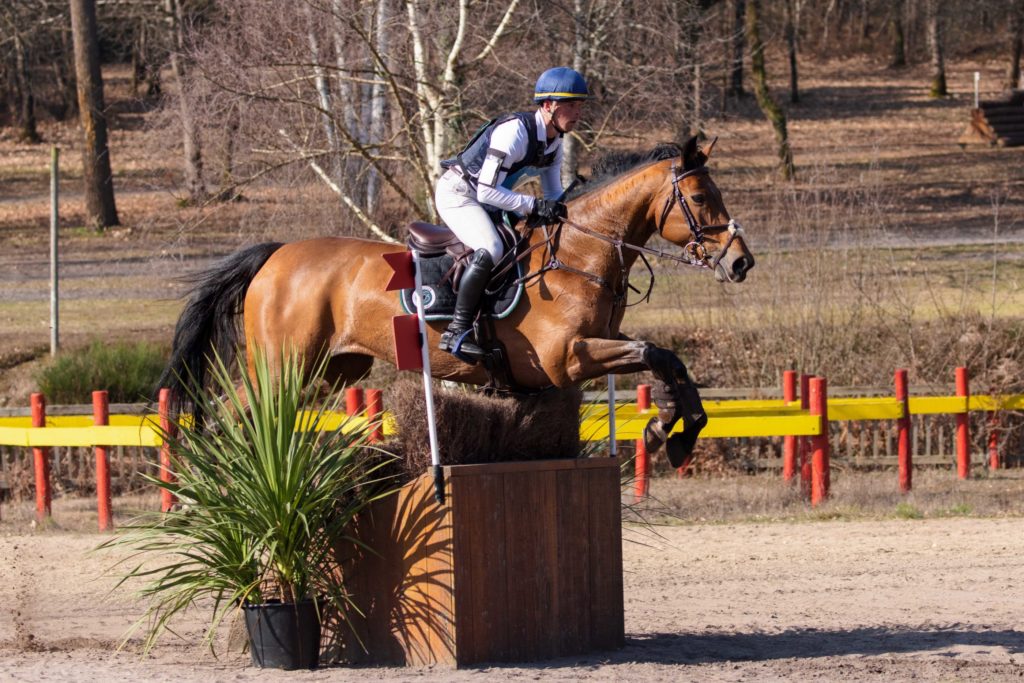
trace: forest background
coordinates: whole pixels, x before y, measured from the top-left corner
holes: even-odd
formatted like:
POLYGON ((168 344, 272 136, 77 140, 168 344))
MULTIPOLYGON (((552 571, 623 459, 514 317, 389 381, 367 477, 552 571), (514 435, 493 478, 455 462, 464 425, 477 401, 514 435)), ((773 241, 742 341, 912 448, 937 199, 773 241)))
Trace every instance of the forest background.
POLYGON ((975 71, 986 100, 1019 86, 1024 1, 736 0, 631 3, 618 0, 457 0, 302 0, 290 4, 260 0, 10 0, 0 11, 0 402, 25 406, 39 366, 48 362, 48 285, 49 165, 51 144, 61 148, 62 346, 75 349, 97 339, 169 341, 186 286, 179 278, 248 243, 332 234, 401 241, 408 220, 434 217, 430 201, 439 161, 456 151, 481 124, 500 112, 529 108, 535 77, 546 67, 565 63, 585 73, 593 91, 583 127, 567 141, 566 180, 589 169, 606 151, 649 148, 659 141, 719 136, 711 168, 732 215, 744 224, 759 264, 745 284, 720 286, 702 273, 657 263, 654 300, 627 313, 624 331, 680 351, 699 383, 717 387, 776 388, 783 368, 823 374, 835 385, 889 386, 896 366, 909 368, 913 387, 949 384, 956 364, 971 368, 975 392, 1023 390, 1021 221, 1024 216, 1024 166, 1019 149, 957 146, 972 104, 975 71))

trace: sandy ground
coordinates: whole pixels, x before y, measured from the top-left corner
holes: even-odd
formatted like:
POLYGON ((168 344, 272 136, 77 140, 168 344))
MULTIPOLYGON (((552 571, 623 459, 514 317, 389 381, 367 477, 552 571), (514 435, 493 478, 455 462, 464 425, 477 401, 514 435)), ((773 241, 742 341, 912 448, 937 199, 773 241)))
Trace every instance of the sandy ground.
POLYGON ((204 615, 199 609, 178 626, 185 640, 166 639, 148 656, 113 649, 119 636, 141 610, 125 592, 109 594, 113 578, 96 578, 112 558, 86 554, 101 538, 91 533, 53 532, 33 535, 12 533, 0 538, 0 599, 6 608, 0 615, 0 681, 70 680, 211 682, 257 680, 579 680, 715 681, 778 680, 932 680, 991 681, 1024 678, 1024 624, 1020 612, 1024 591, 1017 574, 1024 565, 1024 518, 938 520, 853 521, 685 526, 647 530, 627 529, 624 549, 627 645, 621 650, 520 666, 502 666, 456 671, 442 669, 328 668, 311 672, 266 672, 253 668, 243 654, 222 654, 218 661, 196 643, 204 615))

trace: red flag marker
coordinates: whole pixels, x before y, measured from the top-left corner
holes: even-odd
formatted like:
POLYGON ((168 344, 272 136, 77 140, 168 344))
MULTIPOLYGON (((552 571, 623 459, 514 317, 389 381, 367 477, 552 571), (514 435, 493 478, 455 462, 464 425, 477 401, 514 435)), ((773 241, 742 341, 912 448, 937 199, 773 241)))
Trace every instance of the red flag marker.
POLYGON ((391 267, 394 272, 386 287, 386 291, 390 291, 413 288, 415 285, 415 271, 412 252, 408 251, 396 252, 386 253, 382 255, 385 260, 391 267))
POLYGON ((414 314, 393 316, 394 345, 396 358, 396 365, 399 370, 417 370, 423 368, 421 345, 421 339, 418 316, 414 314))

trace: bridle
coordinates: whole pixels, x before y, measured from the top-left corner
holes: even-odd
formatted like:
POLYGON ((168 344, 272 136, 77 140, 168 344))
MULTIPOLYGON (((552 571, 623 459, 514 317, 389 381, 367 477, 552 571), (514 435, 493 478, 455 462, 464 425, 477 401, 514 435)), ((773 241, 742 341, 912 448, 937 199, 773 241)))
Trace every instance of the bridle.
MULTIPOLYGON (((547 226, 541 227, 545 235, 544 239, 521 252, 502 267, 497 267, 491 281, 496 282, 517 262, 525 259, 535 250, 547 247, 548 259, 544 266, 517 279, 516 284, 523 284, 540 277, 547 271, 561 270, 579 275, 613 292, 616 305, 624 305, 627 288, 639 294, 639 290, 629 283, 628 272, 623 255, 623 249, 628 249, 636 252, 650 274, 649 286, 643 297, 628 305, 632 306, 648 300, 653 290, 655 277, 647 255, 654 256, 685 265, 715 270, 737 237, 742 237, 744 232, 740 224, 731 218, 726 224, 699 225, 679 184, 683 180, 696 174, 708 174, 709 170, 705 165, 678 174, 677 167, 674 162, 671 167, 672 175, 672 195, 667 198, 657 226, 658 233, 663 237, 664 225, 674 205, 679 206, 688 224, 691 234, 691 241, 684 245, 682 256, 644 246, 631 244, 619 238, 613 238, 567 219, 562 219, 554 229, 549 231, 547 226), (553 247, 563 225, 614 246, 619 263, 621 276, 619 284, 615 286, 605 278, 567 265, 557 257, 557 247, 553 247), (729 239, 714 257, 710 257, 704 244, 707 232, 729 231, 729 239)), ((527 234, 520 239, 529 239, 527 234)))
POLYGON ((743 228, 732 218, 726 224, 699 225, 679 185, 682 180, 698 174, 705 175, 710 172, 705 165, 677 174, 677 167, 674 162, 671 167, 672 177, 671 183, 673 192, 671 196, 667 198, 658 223, 658 233, 663 237, 664 226, 673 206, 678 205, 683 213, 691 233, 691 241, 683 247, 684 256, 689 265, 705 268, 715 269, 738 236, 744 236, 743 228), (709 231, 716 232, 729 231, 729 238, 715 257, 709 258, 705 244, 705 234, 709 231))

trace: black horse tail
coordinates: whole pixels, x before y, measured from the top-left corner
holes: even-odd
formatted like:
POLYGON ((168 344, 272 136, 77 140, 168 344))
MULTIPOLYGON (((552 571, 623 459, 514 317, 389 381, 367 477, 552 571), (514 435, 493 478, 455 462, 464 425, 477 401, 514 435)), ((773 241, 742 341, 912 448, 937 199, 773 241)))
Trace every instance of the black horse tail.
POLYGON ((187 277, 193 284, 187 303, 176 325, 170 359, 157 384, 157 389, 165 387, 170 389, 172 415, 191 407, 198 424, 200 406, 192 405, 189 389, 201 391, 206 388, 211 362, 215 353, 229 369, 237 352, 241 335, 239 320, 248 288, 253 278, 266 262, 283 244, 274 241, 245 248, 227 257, 208 269, 187 277))

